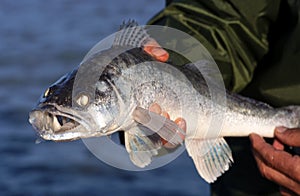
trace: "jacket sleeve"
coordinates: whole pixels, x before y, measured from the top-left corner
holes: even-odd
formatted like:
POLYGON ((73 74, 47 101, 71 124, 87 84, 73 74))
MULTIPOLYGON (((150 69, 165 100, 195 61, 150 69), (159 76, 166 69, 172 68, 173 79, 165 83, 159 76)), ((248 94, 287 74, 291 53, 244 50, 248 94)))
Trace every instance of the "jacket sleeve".
POLYGON ((251 80, 255 69, 259 60, 268 52, 269 45, 267 39, 268 32, 271 24, 276 20, 278 13, 280 0, 232 0, 218 1, 196 0, 176 0, 167 2, 167 7, 150 20, 148 24, 164 25, 179 29, 193 36, 201 42, 211 54, 219 67, 224 79, 226 87, 230 90, 238 92, 242 90, 251 80))

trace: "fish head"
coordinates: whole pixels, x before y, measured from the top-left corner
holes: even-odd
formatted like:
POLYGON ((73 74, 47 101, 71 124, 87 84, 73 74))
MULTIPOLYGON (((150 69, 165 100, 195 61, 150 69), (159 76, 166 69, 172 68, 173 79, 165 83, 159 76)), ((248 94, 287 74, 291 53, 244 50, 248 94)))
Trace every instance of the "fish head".
POLYGON ((61 141, 66 141, 99 136, 108 135, 112 129, 116 129, 115 120, 116 115, 118 115, 118 106, 114 92, 105 80, 100 80, 96 82, 93 93, 88 93, 87 89, 91 87, 83 88, 86 90, 75 90, 73 89, 76 76, 78 70, 74 70, 60 78, 60 79, 48 88, 40 98, 38 104, 29 114, 29 121, 37 132, 40 137, 46 140, 61 141))

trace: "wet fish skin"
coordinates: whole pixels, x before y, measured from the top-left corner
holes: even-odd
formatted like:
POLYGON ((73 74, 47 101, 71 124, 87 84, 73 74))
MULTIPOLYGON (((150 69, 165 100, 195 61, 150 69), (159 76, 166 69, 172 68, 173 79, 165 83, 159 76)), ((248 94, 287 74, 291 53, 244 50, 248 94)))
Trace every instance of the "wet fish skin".
MULTIPOLYGON (((121 70, 128 68, 129 65, 134 65, 146 61, 153 61, 153 58, 145 54, 140 48, 127 51, 119 55, 106 65, 100 67, 104 67, 102 74, 98 76, 96 76, 97 80, 93 79, 90 80, 91 76, 97 73, 99 66, 104 61, 102 57, 109 56, 113 56, 116 50, 119 49, 105 51, 102 53, 94 56, 82 65, 93 69, 85 69, 85 73, 77 73, 80 72, 78 68, 69 73, 67 73, 45 91, 46 94, 42 95, 37 105, 30 114, 30 121, 33 125, 42 123, 38 123, 38 121, 43 119, 40 114, 43 113, 43 115, 53 114, 53 118, 57 115, 65 116, 64 113, 68 113, 68 117, 76 121, 80 124, 85 122, 86 125, 81 127, 82 128, 80 137, 75 139, 90 137, 92 135, 97 136, 101 136, 110 134, 110 125, 114 128, 114 133, 117 125, 112 125, 116 120, 120 112, 120 105, 118 105, 118 98, 113 89, 115 78, 118 78, 121 74, 121 70), (76 98, 80 97, 83 93, 89 97, 89 103, 83 107, 76 102, 76 98), (99 116, 100 115, 106 116, 101 119, 107 119, 104 126, 99 116), (75 81, 80 84, 78 89, 73 89, 75 81), (81 75, 83 79, 76 79, 77 74, 81 75), (96 132, 91 134, 88 129, 96 132), (36 110, 40 115, 35 115, 36 110), (111 115, 113 118, 107 120, 111 115), (94 119, 95 115, 99 118, 94 119), (95 94, 90 93, 95 91, 95 94)), ((43 139, 56 140, 66 140, 67 138, 57 136, 54 138, 49 137, 43 139)), ((41 127, 36 127, 37 132, 44 134, 46 130, 41 127)), ((51 128, 47 134, 48 135, 55 134, 51 128)), ((121 115, 120 118, 124 118, 121 115)), ((73 140, 75 138, 69 138, 73 140)))
MULTIPOLYGON (((200 175, 208 182, 212 182, 229 168, 233 160, 230 149, 223 137, 234 136, 247 136, 253 131, 263 136, 272 137, 275 126, 299 127, 300 111, 298 106, 276 109, 266 104, 225 91, 227 105, 219 105, 212 102, 211 95, 203 75, 208 73, 198 73, 192 63, 181 67, 172 67, 163 68, 150 56, 145 53, 141 47, 123 51, 123 45, 116 45, 111 48, 94 55, 80 65, 86 68, 83 72, 78 68, 64 76, 50 87, 30 114, 30 121, 42 138, 49 140, 60 141, 70 140, 108 135, 121 130, 125 130, 125 146, 132 160, 137 166, 144 167, 151 163, 153 157, 158 154, 159 149, 163 147, 157 135, 171 142, 179 131, 172 121, 153 115, 153 122, 145 121, 146 116, 134 114, 136 107, 146 110, 153 102, 157 102, 174 118, 180 116, 187 121, 187 129, 185 137, 185 143, 188 153, 192 158, 200 175), (211 130, 214 132, 208 132, 213 114, 221 115, 223 123, 220 130, 211 130), (99 77, 90 77, 100 72, 99 77), (80 88, 74 88, 77 81, 80 88), (176 77, 167 73, 177 73, 176 77), (76 75, 80 75, 82 77, 76 80, 76 75), (150 132, 153 136, 149 137, 150 132), (87 96, 88 100, 85 105, 87 96)), ((194 64, 209 70, 209 62, 201 61, 194 64)), ((221 98, 225 95, 217 92, 216 96, 221 98)), ((176 143, 180 143, 180 138, 176 139, 176 143)))

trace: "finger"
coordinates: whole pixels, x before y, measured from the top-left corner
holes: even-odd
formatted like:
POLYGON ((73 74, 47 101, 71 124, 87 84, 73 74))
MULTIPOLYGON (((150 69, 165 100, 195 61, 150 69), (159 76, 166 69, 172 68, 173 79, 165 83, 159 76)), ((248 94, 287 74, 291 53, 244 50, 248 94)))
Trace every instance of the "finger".
MULTIPOLYGON (((167 142, 169 141, 167 141, 162 138, 161 137, 162 144, 163 144, 165 148, 167 148, 171 149, 176 147, 178 145, 174 145, 170 143, 167 142)), ((161 115, 168 119, 170 119, 170 118, 169 114, 165 111, 162 111, 161 115)))
POLYGON ((153 112, 157 114, 161 114, 162 110, 159 104, 155 103, 152 103, 149 107, 149 111, 153 112))
MULTIPOLYGON (((184 118, 177 118, 174 122, 185 132, 186 132, 186 122, 184 118)), ((183 140, 185 139, 185 135, 184 135, 180 133, 178 133, 183 140)))
POLYGON ((186 131, 186 122, 184 118, 178 117, 180 118, 177 118, 174 122, 184 131, 186 131))
POLYGON ((266 143, 262 137, 255 133, 251 133, 249 136, 252 146, 253 150, 257 151, 261 149, 261 148, 265 146, 266 143))
MULTIPOLYGON (((159 114, 163 116, 168 119, 170 119, 170 118, 169 114, 165 111, 162 111, 162 110, 159 104, 155 103, 151 104, 149 107, 149 111, 153 112, 157 114, 159 114)), ((176 147, 178 145, 174 145, 170 143, 166 140, 162 138, 161 139, 162 143, 164 146, 165 147, 171 149, 176 147)))
POLYGON ((155 58, 157 60, 162 62, 166 62, 167 61, 169 57, 169 53, 160 46, 154 39, 149 39, 146 44, 143 46, 143 50, 151 56, 155 58))
POLYGON ((279 190, 280 190, 280 194, 283 196, 292 196, 296 195, 296 193, 286 188, 281 186, 279 190))
POLYGON ((170 119, 170 118, 169 114, 165 111, 164 111, 160 114, 163 116, 168 119, 170 119))
MULTIPOLYGON (((185 133, 186 129, 186 123, 185 119, 181 118, 177 118, 174 122, 178 125, 178 127, 182 129, 185 133)), ((170 149, 173 148, 177 147, 179 145, 173 145, 171 144, 166 141, 162 141, 165 147, 170 149)), ((184 135, 180 133, 178 133, 179 135, 182 139, 183 140, 185 139, 185 135, 184 135)))
POLYGON ((259 155, 260 159, 267 165, 272 168, 288 176, 294 180, 298 182, 300 182, 300 160, 299 156, 293 156, 288 153, 284 151, 279 151, 275 149, 269 144, 264 141, 259 135, 255 134, 251 134, 250 139, 252 144, 252 148, 255 155, 259 155))
POLYGON ((256 161, 261 174, 262 174, 262 176, 278 184, 296 192, 300 191, 300 185, 299 183, 280 172, 272 168, 266 164, 265 165, 264 160, 261 155, 255 152, 254 153, 254 157, 256 161))
POLYGON ((277 150, 284 150, 284 146, 281 142, 276 139, 273 141, 273 147, 277 150))
MULTIPOLYGON (((161 115, 168 119, 170 119, 170 118, 169 114, 165 111, 162 111, 162 110, 159 104, 155 103, 154 103, 150 105, 149 110, 156 113, 161 115)), ((178 145, 174 145, 170 143, 168 143, 168 141, 162 138, 161 137, 161 141, 164 146, 165 147, 171 149, 176 147, 178 145)))
MULTIPOLYGON (((261 169, 265 172, 262 175, 269 180, 270 180, 284 187, 285 187, 285 192, 284 190, 285 195, 291 195, 291 194, 293 192, 297 193, 298 196, 300 193, 300 184, 294 180, 283 174, 271 168, 266 165, 263 166, 266 168, 261 169), (287 190, 291 190, 291 191, 287 191, 287 190)), ((295 195, 296 194, 292 194, 293 195, 295 195)))
POLYGON ((160 47, 154 47, 152 50, 152 56, 157 60, 162 62, 166 62, 169 58, 169 53, 167 51, 160 47))
POLYGON ((275 136, 280 142, 290 146, 296 147, 300 147, 300 128, 288 129, 284 127, 277 127, 275 130, 275 136))

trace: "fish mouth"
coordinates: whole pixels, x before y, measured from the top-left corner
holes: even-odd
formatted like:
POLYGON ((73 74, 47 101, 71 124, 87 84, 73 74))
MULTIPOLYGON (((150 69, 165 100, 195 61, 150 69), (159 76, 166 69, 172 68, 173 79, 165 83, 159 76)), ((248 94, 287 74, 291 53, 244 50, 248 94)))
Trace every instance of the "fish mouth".
POLYGON ((36 109, 30 112, 29 117, 29 121, 35 129, 39 135, 41 137, 46 140, 61 141, 65 141, 74 140, 82 138, 84 134, 88 133, 87 129, 82 124, 82 119, 77 116, 73 114, 63 112, 58 110, 51 107, 47 108, 43 107, 44 108, 36 109))

